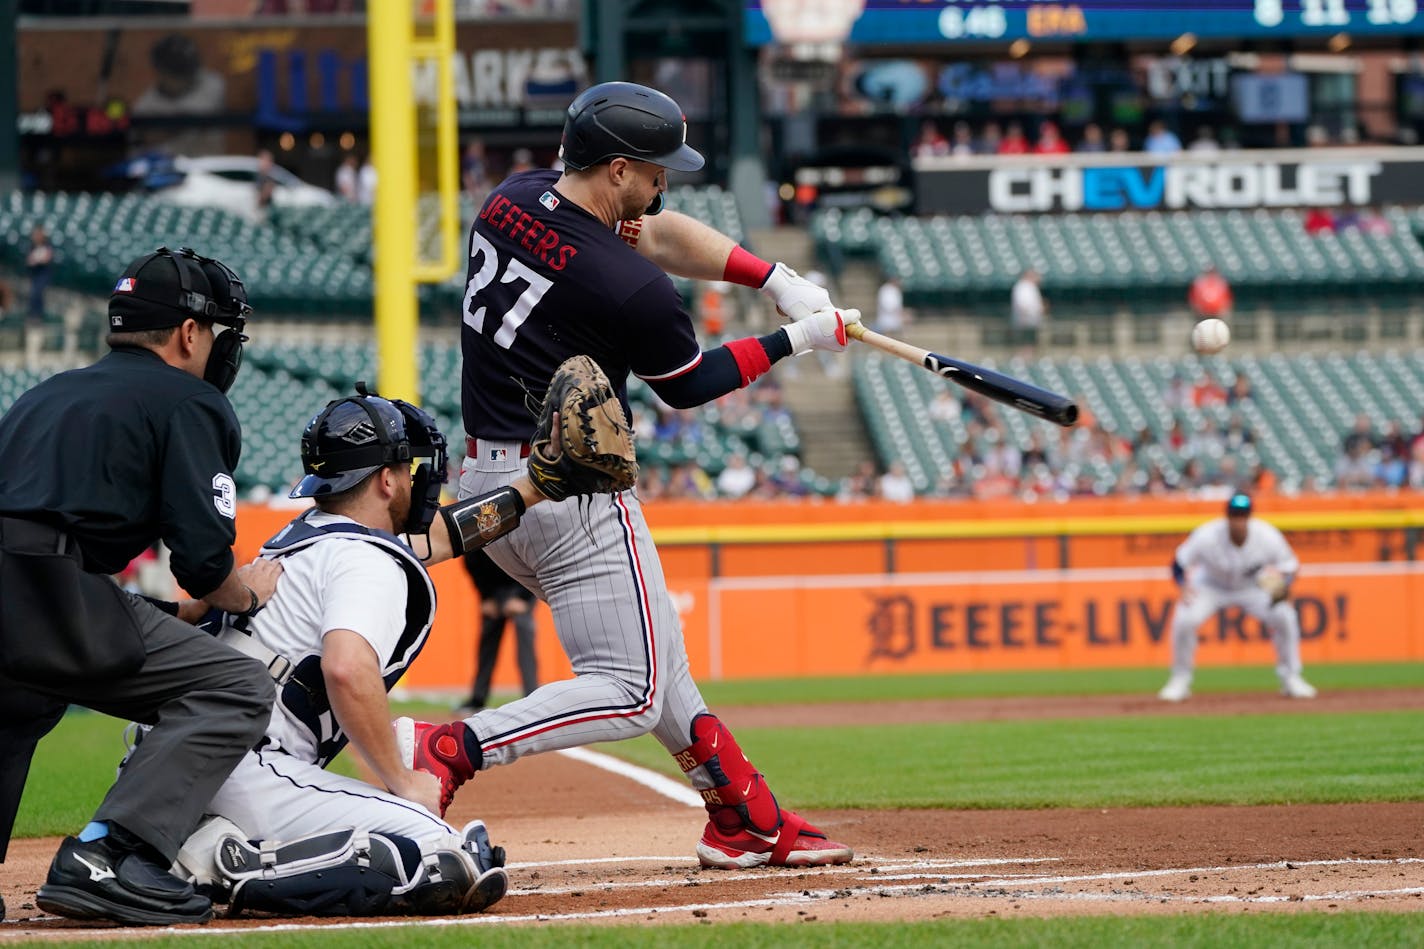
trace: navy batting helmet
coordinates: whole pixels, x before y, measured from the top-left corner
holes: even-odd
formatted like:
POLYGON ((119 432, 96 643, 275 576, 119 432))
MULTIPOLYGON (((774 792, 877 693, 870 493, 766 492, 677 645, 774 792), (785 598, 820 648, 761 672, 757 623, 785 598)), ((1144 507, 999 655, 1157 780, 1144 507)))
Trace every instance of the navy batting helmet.
POLYGON ((419 408, 400 400, 388 400, 367 392, 364 383, 357 383, 357 395, 331 402, 309 422, 301 438, 301 454, 305 476, 290 492, 289 498, 325 497, 351 489, 382 467, 425 458, 413 475, 410 521, 400 529, 415 533, 427 530, 439 505, 441 487, 447 479, 446 441, 432 417, 419 408))
POLYGON ((592 87, 575 98, 568 108, 559 153, 565 165, 576 170, 582 170, 615 157, 633 158, 681 171, 696 171, 704 166, 704 156, 686 144, 686 118, 678 104, 664 93, 638 84, 623 82, 607 82, 592 87))

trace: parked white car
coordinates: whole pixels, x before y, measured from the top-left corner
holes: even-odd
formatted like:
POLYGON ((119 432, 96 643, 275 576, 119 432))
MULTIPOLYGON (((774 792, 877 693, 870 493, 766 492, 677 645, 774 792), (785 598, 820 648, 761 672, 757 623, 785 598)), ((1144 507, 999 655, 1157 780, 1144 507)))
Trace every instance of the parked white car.
MULTIPOLYGON (((226 156, 178 157, 173 158, 173 170, 182 174, 179 182, 154 190, 154 198, 180 205, 220 207, 253 219, 258 213, 256 199, 257 192, 258 158, 251 156, 231 155, 226 156)), ((277 185, 273 195, 273 205, 284 207, 317 207, 335 204, 338 200, 333 193, 304 181, 283 167, 274 164, 270 172, 277 185)))

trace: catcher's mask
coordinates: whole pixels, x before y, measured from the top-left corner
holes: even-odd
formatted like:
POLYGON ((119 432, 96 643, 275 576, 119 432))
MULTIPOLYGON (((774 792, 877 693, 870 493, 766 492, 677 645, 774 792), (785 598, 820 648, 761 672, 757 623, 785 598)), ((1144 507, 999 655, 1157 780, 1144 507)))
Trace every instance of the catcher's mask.
POLYGON ((187 317, 229 328, 216 336, 202 377, 224 393, 230 388, 241 365, 246 321, 252 312, 243 282, 232 269, 212 258, 202 256, 186 246, 174 252, 165 246, 132 262, 117 283, 109 304, 109 326, 116 332, 150 330, 180 325, 187 317))
POLYGON ((446 440, 432 417, 418 407, 398 399, 387 400, 367 391, 364 381, 356 383, 357 395, 332 401, 309 422, 301 438, 301 453, 305 477, 292 489, 289 498, 324 497, 351 489, 384 466, 420 461, 412 476, 412 501, 406 525, 395 525, 403 533, 426 533, 439 506, 442 485, 447 479, 446 440))

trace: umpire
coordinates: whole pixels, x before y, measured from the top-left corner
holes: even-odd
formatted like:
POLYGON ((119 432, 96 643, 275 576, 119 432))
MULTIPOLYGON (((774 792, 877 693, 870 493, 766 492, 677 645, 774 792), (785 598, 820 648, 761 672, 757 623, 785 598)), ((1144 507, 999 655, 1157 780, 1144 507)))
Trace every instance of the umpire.
POLYGON ((210 901, 167 872, 180 846, 197 826, 204 805, 265 730, 273 700, 273 683, 264 667, 176 618, 176 607, 123 592, 109 577, 160 538, 171 548, 174 576, 189 593, 222 610, 251 615, 274 593, 280 568, 267 561, 234 569, 235 487, 232 475, 240 450, 240 428, 225 393, 239 368, 248 308, 243 284, 229 268, 190 251, 162 248, 131 263, 115 287, 108 306, 110 353, 89 367, 54 375, 23 394, 0 420, 0 859, 4 855, 35 746, 56 724, 69 703, 154 726, 81 834, 62 843, 35 902, 49 913, 135 925, 204 922, 212 916, 210 901))

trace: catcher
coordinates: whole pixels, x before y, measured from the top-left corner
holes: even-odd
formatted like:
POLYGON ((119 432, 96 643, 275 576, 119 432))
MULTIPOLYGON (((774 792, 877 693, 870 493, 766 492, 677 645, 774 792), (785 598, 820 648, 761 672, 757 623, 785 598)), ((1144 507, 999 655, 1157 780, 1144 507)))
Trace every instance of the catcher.
POLYGON ((1300 563, 1282 533, 1271 524, 1252 518, 1252 500, 1247 494, 1237 493, 1228 500, 1225 517, 1215 519, 1195 529, 1178 549, 1171 569, 1181 591, 1172 626, 1173 665, 1169 681, 1158 693, 1160 700, 1178 702, 1190 698, 1198 627, 1223 606, 1237 606, 1266 625, 1278 656, 1276 670, 1283 696, 1309 700, 1317 691, 1301 675, 1299 621, 1288 596, 1300 563))
MULTIPOLYGON (((540 409, 538 461, 526 478, 486 495, 438 507, 446 470, 446 441, 429 415, 404 401, 379 398, 358 384, 357 395, 332 402, 309 422, 300 445, 305 476, 290 494, 315 503, 266 543, 261 553, 286 568, 280 595, 254 616, 208 615, 220 639, 264 663, 278 685, 277 700, 264 738, 243 758, 206 808, 209 816, 182 849, 177 862, 187 877, 229 903, 230 916, 249 909, 285 915, 425 915, 479 912, 499 900, 507 888, 503 849, 492 845, 483 822, 475 821, 458 831, 441 819, 440 783, 435 777, 402 765, 386 694, 422 649, 433 623, 436 595, 427 567, 481 546, 515 528, 526 507, 550 498, 626 489, 637 479, 630 430, 606 379, 591 361, 577 356, 560 368, 540 409), (384 788, 323 770, 349 741, 384 788)), ((180 615, 192 622, 202 607, 194 600, 180 605, 180 615)))

